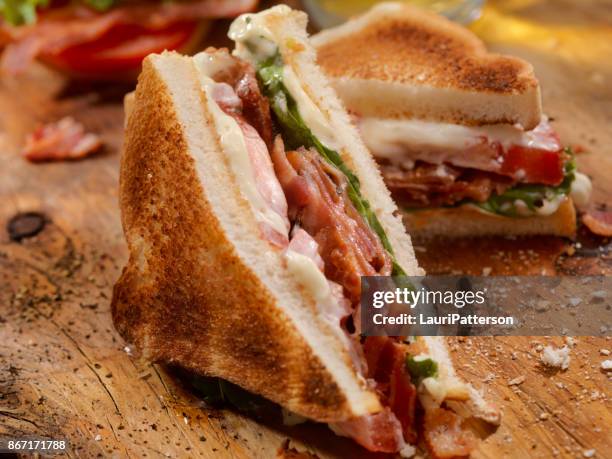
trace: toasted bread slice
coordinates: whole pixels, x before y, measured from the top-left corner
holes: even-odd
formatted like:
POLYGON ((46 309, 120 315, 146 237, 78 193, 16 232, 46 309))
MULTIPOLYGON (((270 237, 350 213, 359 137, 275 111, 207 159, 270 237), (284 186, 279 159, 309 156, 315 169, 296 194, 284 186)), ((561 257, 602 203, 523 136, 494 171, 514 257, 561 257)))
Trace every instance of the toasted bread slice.
POLYGON ((313 37, 313 42, 318 50, 318 63, 331 79, 338 94, 349 110, 363 116, 373 116, 383 118, 415 118, 471 125, 502 123, 519 124, 526 130, 534 128, 541 120, 541 98, 540 89, 530 64, 518 58, 488 53, 483 43, 468 30, 440 16, 406 4, 394 3, 381 3, 363 15, 334 28, 325 30, 313 37))
POLYGON ((318 312, 316 301, 288 271, 281 253, 260 237, 252 210, 240 191, 206 109, 192 59, 172 53, 147 57, 131 107, 121 164, 120 199, 123 226, 130 253, 129 262, 115 287, 112 303, 113 319, 118 330, 127 341, 136 345, 146 359, 176 364, 202 374, 221 377, 282 405, 292 411, 317 421, 335 422, 381 410, 379 400, 358 374, 343 341, 318 312))
POLYGON ((454 208, 441 208, 422 210, 404 213, 404 222, 409 233, 416 239, 425 239, 434 237, 453 238, 502 235, 507 236, 548 235, 567 237, 574 237, 576 230, 576 211, 572 199, 568 197, 564 200, 555 213, 548 216, 541 216, 514 218, 496 215, 484 212, 472 206, 462 206, 454 208))

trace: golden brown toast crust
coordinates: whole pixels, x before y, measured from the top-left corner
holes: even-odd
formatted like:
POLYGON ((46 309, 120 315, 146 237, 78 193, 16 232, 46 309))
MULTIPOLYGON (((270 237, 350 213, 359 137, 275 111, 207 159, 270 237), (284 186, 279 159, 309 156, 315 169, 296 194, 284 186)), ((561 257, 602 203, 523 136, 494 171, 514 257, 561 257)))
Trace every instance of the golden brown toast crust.
POLYGON ((130 259, 114 289, 112 311, 115 327, 127 341, 134 344, 148 360, 173 363, 202 374, 221 377, 272 400, 296 412, 319 421, 339 421, 352 416, 346 398, 321 362, 257 277, 242 261, 220 226, 197 176, 193 157, 189 154, 187 144, 165 84, 147 58, 144 63, 126 133, 125 148, 121 161, 120 194, 123 227, 128 241, 130 259))
POLYGON ((423 12, 416 16, 405 14, 416 10, 412 8, 395 18, 386 17, 361 29, 360 33, 339 39, 318 48, 318 62, 329 76, 383 80, 402 83, 415 83, 443 88, 451 87, 460 89, 501 93, 517 93, 538 85, 533 75, 531 66, 521 59, 488 53, 483 43, 467 30, 443 18, 423 12))

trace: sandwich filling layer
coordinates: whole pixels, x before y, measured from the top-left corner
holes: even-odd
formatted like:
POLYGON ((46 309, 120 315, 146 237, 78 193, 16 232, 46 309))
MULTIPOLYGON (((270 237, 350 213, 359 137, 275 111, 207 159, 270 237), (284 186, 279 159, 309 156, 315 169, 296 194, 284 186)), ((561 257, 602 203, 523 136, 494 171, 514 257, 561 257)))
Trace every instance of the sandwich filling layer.
POLYGON ((406 120, 363 118, 358 122, 365 141, 381 166, 383 176, 395 199, 406 209, 415 209, 469 205, 487 213, 510 217, 548 216, 554 214, 562 203, 571 197, 579 207, 588 203, 591 187, 587 176, 577 172, 571 151, 562 149, 559 139, 545 117, 534 130, 525 131, 518 126, 504 125, 478 126, 473 127, 417 120, 406 120))
MULTIPOLYGON (((275 115, 284 140, 290 148, 305 147, 315 149, 324 160, 341 171, 347 177, 347 193, 354 206, 376 233, 393 261, 393 275, 405 275, 404 271, 395 260, 392 247, 382 226, 367 200, 361 196, 359 179, 344 163, 337 151, 338 143, 326 117, 303 88, 291 67, 283 62, 274 36, 264 23, 260 15, 243 15, 233 22, 228 36, 236 42, 237 46, 233 54, 254 64, 257 68, 257 74, 275 115)), ((297 49, 304 46, 296 40, 292 45, 297 49)))

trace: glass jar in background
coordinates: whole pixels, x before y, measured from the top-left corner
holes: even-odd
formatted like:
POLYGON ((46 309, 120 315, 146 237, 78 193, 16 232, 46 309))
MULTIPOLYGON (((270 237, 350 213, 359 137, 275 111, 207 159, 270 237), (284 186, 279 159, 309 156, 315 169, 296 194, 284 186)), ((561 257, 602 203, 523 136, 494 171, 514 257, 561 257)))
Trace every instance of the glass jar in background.
MULTIPOLYGON (((316 27, 322 29, 340 24, 350 17, 362 13, 376 4, 381 2, 374 0, 302 0, 302 4, 316 27)), ((443 15, 452 20, 465 25, 475 21, 480 15, 485 0, 401 0, 404 2, 434 11, 443 15)))
MULTIPOLYGON (((375 0, 302 0, 302 4, 316 27, 321 29, 333 26, 343 22, 350 17, 363 12, 379 2, 375 0)), ((408 3, 440 13, 452 20, 464 24, 468 24, 477 19, 480 15, 484 0, 402 0, 403 2, 408 3)))

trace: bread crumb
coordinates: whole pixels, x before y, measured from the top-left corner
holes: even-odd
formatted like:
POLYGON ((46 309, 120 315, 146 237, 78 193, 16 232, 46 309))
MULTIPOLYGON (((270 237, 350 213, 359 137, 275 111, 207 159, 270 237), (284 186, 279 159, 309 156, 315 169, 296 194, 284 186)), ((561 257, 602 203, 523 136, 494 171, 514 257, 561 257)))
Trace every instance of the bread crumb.
POLYGON ((516 386, 522 384, 525 380, 526 379, 524 375, 521 375, 509 381, 508 380, 508 385, 511 386, 516 386))
POLYGON ((494 380, 495 379, 495 375, 492 373, 490 373, 486 375, 482 380, 483 383, 488 383, 494 380))
POLYGON ((569 306, 574 307, 578 306, 582 301, 582 298, 578 297, 573 297, 569 299, 569 306))
POLYGON ((592 293, 591 298, 592 302, 601 302, 606 299, 607 293, 607 292, 603 290, 599 290, 592 293))
POLYGON ((612 360, 606 360, 601 363, 601 369, 604 369, 602 370, 607 371, 612 370, 612 360))
POLYGON ((610 351, 607 349, 600 349, 600 351, 599 351, 601 355, 606 356, 610 355, 610 351))
POLYGON ((545 420, 549 418, 549 414, 544 412, 540 414, 539 419, 541 420, 545 420))
POLYGON ((100 441, 102 440, 102 436, 99 434, 97 434, 94 438, 95 441, 100 441))
POLYGON ((588 449, 590 450, 584 450, 583 452, 583 456, 586 458, 590 458, 595 456, 596 450, 594 449, 588 449))
POLYGON ((542 363, 548 366, 553 367, 561 368, 563 370, 567 370, 569 366, 570 362, 570 350, 566 345, 561 348, 554 348, 551 346, 546 346, 543 351, 541 357, 542 363))

